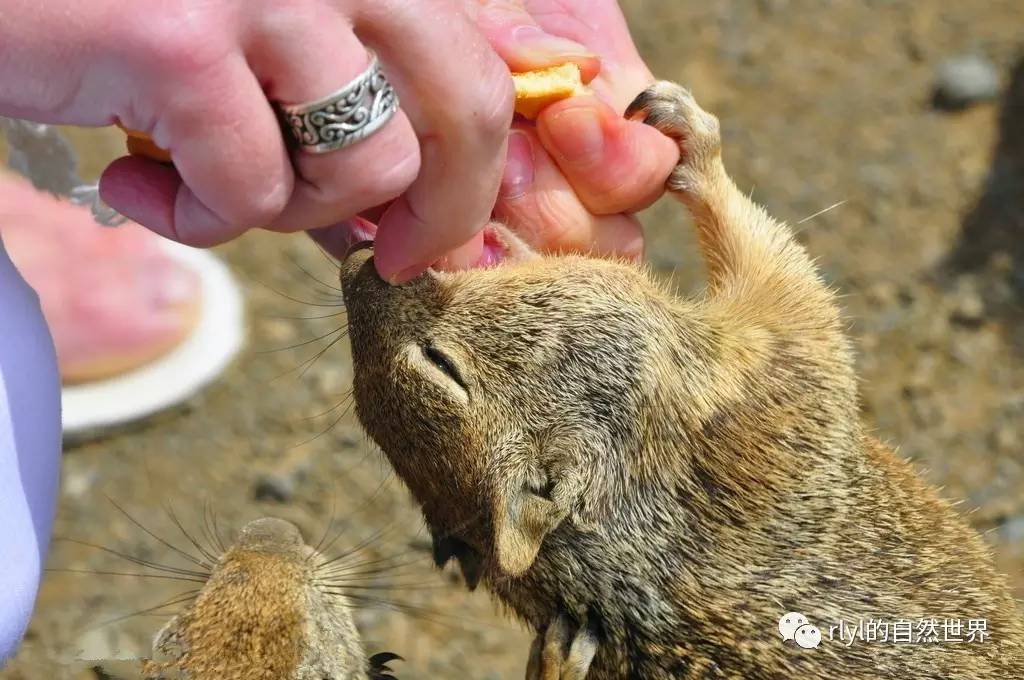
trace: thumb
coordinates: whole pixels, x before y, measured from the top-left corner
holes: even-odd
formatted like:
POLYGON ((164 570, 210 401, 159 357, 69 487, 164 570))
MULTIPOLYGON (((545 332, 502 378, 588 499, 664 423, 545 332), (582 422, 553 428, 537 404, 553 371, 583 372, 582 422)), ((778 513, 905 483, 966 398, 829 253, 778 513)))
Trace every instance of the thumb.
POLYGON ((643 253, 643 235, 640 223, 630 214, 593 215, 581 202, 549 155, 544 150, 532 129, 528 127, 516 127, 510 135, 506 167, 493 216, 509 225, 524 242, 542 252, 581 252, 595 255, 639 259, 643 253))
POLYGON ((665 181, 679 160, 679 150, 676 144, 653 128, 638 121, 626 120, 607 104, 594 97, 575 97, 551 105, 542 111, 537 121, 539 140, 589 211, 599 215, 638 211, 650 205, 663 193, 665 181))
POLYGON ((600 60, 598 56, 578 42, 551 34, 542 29, 520 3, 513 0, 484 0, 476 6, 476 25, 513 73, 545 68, 569 62, 575 63, 580 67, 583 82, 590 82, 600 71, 600 60))

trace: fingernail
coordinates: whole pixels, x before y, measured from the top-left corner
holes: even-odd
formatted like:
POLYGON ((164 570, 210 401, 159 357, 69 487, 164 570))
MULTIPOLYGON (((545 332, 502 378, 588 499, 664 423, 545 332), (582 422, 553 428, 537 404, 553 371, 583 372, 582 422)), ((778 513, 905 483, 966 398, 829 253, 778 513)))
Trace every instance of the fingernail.
POLYGON ((401 285, 415 279, 426 271, 427 266, 421 265, 417 265, 409 267, 387 277, 388 283, 392 285, 401 285))
POLYGON ((516 27, 512 32, 512 38, 522 49, 552 57, 560 56, 571 57, 591 57, 596 59, 597 55, 580 44, 574 41, 549 34, 535 25, 526 24, 516 27))
POLYGON ((517 130, 512 130, 509 135, 506 163, 501 181, 499 193, 502 199, 513 199, 523 196, 533 184, 534 178, 534 159, 532 145, 527 134, 517 130))
POLYGON ((594 161, 603 153, 605 143, 604 132, 599 112, 591 106, 574 106, 557 114, 547 121, 549 136, 556 152, 566 161, 575 164, 582 164, 594 161))

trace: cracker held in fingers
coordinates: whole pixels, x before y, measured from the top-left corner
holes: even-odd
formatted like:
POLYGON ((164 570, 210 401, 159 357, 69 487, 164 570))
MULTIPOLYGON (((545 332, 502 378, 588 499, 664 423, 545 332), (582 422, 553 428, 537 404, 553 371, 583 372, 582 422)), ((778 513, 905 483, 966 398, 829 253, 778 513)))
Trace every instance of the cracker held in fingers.
POLYGON ((145 157, 158 162, 165 163, 172 163, 172 158, 170 153, 156 144, 150 136, 143 132, 130 129, 118 122, 116 126, 126 133, 126 146, 130 155, 145 157))
POLYGON ((574 63, 566 63, 548 68, 512 74, 515 90, 515 112, 528 119, 536 119, 542 109, 553 103, 570 97, 589 93, 589 89, 583 83, 579 66, 574 63))

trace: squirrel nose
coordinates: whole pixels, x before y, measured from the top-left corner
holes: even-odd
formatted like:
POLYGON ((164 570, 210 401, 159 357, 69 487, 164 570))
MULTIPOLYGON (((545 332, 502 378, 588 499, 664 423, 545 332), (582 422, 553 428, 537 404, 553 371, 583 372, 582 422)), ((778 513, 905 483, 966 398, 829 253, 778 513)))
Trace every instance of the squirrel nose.
POLYGON ((368 266, 371 271, 366 274, 376 278, 376 273, 373 265, 369 262, 373 256, 373 241, 362 241, 350 247, 345 258, 340 264, 339 277, 343 290, 347 290, 363 270, 368 266))
POLYGON ((374 245, 373 240, 366 239, 357 242, 350 246, 346 253, 346 259, 357 251, 368 249, 372 250, 374 245))
POLYGON ((243 527, 238 539, 238 546, 252 550, 257 548, 285 550, 300 546, 304 544, 301 533, 295 525, 285 520, 271 517, 265 517, 251 521, 243 527))

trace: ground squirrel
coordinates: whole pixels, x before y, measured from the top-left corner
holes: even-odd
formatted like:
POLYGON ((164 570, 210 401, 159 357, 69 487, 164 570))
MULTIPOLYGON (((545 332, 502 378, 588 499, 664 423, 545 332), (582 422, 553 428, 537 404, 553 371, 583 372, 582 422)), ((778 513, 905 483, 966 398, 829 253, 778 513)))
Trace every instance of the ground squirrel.
POLYGON ((708 271, 708 290, 698 299, 678 299, 635 265, 576 256, 533 257, 508 233, 497 231, 513 255, 501 267, 453 273, 431 272, 402 287, 391 287, 376 276, 369 248, 354 251, 340 266, 355 368, 357 415, 422 507, 440 565, 455 556, 471 588, 479 581, 537 632, 528 678, 999 678, 1024 677, 1023 618, 980 537, 888 447, 871 436, 860 420, 852 354, 834 296, 792 234, 737 190, 721 165, 719 124, 679 85, 661 82, 644 92, 628 110, 680 143, 681 159, 666 185, 692 212, 708 271), (985 642, 901 644, 828 639, 834 624, 922 619, 986 620, 985 642), (779 622, 789 612, 798 612, 821 629, 821 646, 808 649, 780 639, 779 622))
POLYGON ((305 543, 298 529, 292 523, 276 518, 261 518, 248 523, 239 534, 238 540, 219 557, 197 597, 159 632, 153 644, 153 659, 144 663, 144 677, 150 680, 178 678, 197 680, 385 680, 393 677, 387 664, 398 656, 386 652, 367 659, 347 603, 334 584, 340 577, 313 559, 317 552, 305 543))

